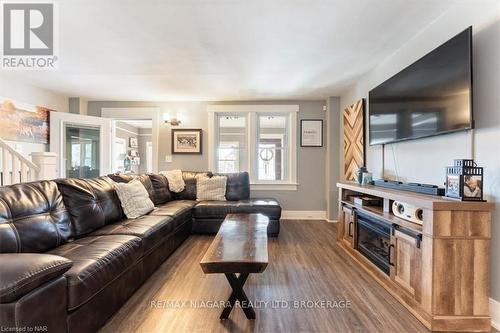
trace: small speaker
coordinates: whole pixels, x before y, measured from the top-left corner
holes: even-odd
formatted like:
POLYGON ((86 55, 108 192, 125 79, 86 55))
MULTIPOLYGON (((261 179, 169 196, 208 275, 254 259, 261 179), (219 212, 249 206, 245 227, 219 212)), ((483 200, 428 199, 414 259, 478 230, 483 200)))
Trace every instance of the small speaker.
POLYGON ((423 209, 416 207, 412 205, 396 201, 394 201, 392 205, 392 210, 393 214, 400 218, 407 220, 414 223, 421 224, 423 223, 423 209))

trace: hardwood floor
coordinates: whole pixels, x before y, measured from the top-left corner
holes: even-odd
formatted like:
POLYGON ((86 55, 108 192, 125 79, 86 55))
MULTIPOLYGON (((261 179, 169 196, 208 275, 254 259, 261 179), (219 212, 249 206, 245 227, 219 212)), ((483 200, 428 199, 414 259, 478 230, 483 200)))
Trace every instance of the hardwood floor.
POLYGON ((214 237, 193 235, 166 261, 103 328, 102 332, 314 332, 428 332, 425 327, 400 304, 356 265, 335 244, 337 225, 321 221, 282 221, 280 237, 269 240, 269 265, 263 274, 251 275, 244 287, 249 298, 254 304, 257 320, 247 320, 242 310, 235 307, 227 321, 218 320, 222 308, 208 306, 227 300, 231 289, 225 277, 218 274, 204 275, 199 263, 214 237), (332 301, 328 304, 298 304, 300 308, 294 308, 294 301, 332 301), (340 301, 347 301, 352 304, 347 308, 338 308, 340 301), (288 301, 291 306, 285 307, 285 303, 276 301, 288 301))

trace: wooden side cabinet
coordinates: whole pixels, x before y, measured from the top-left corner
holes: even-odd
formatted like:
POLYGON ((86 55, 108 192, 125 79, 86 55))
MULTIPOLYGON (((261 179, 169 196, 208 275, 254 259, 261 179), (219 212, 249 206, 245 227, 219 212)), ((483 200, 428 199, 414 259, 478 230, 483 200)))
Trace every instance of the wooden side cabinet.
POLYGON ((339 223, 337 243, 345 252, 429 329, 433 331, 486 332, 491 331, 491 319, 489 310, 490 251, 491 229, 491 218, 495 205, 487 202, 461 202, 439 197, 346 182, 336 184, 339 188, 339 223), (389 209, 391 201, 403 202, 421 208, 423 212, 423 223, 419 224, 398 218, 389 209), (385 207, 354 205, 354 197, 367 195, 380 198, 386 203, 385 207), (370 245, 381 244, 376 237, 387 240, 389 244, 388 250, 382 244, 378 249, 382 256, 374 259, 373 253, 366 253, 366 246, 356 245, 358 233, 361 241, 370 245), (376 221, 381 221, 390 232, 390 240, 387 231, 367 239, 367 229, 381 223, 376 221))
POLYGON ((422 273, 422 248, 424 245, 422 239, 422 234, 404 229, 393 229, 393 233, 391 237, 390 266, 390 277, 402 290, 406 292, 418 302, 421 303, 422 273))
POLYGON ((354 209, 350 207, 346 206, 341 206, 340 218, 341 228, 341 232, 339 235, 341 240, 345 245, 351 247, 349 248, 354 248, 355 244, 354 238, 355 232, 355 224, 356 214, 354 209))

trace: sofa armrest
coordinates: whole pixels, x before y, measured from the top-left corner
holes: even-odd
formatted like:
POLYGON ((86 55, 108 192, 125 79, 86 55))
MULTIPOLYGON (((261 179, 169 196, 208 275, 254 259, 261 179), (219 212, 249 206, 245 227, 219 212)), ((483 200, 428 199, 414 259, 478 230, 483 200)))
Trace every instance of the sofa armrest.
POLYGON ((64 274, 72 265, 72 261, 56 255, 27 253, 8 253, 6 254, 0 254, 0 303, 8 303, 16 300, 40 286, 64 274))

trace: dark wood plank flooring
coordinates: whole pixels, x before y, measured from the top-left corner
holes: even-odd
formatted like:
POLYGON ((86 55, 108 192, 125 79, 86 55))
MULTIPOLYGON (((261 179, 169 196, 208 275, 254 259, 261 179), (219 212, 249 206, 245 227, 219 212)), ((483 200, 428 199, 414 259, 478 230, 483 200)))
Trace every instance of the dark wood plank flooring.
POLYGON ((337 225, 321 221, 299 221, 289 220, 282 222, 279 238, 269 240, 269 265, 263 274, 251 274, 244 288, 249 298, 254 303, 257 319, 248 321, 239 307, 233 310, 228 320, 219 321, 221 308, 213 306, 218 302, 227 300, 231 290, 224 275, 203 274, 199 263, 214 236, 191 236, 150 278, 103 328, 101 332, 427 332, 426 328, 380 286, 351 261, 335 244, 337 225), (331 303, 301 304, 294 301, 331 301, 331 303), (349 308, 336 308, 344 299, 352 304, 349 308), (275 301, 287 301, 291 305, 281 309, 275 301))

